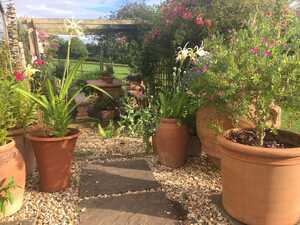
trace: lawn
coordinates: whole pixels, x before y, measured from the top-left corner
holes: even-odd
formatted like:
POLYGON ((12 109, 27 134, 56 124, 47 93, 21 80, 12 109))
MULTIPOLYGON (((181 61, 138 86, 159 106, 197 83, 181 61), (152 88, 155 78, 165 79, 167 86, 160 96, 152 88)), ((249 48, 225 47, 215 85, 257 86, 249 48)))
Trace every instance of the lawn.
MULTIPOLYGON (((95 79, 99 78, 100 68, 99 63, 95 62, 88 61, 84 62, 80 70, 79 78, 86 80, 89 79, 95 79)), ((114 74, 115 78, 122 80, 123 79, 129 75, 130 75, 130 67, 126 65, 120 64, 114 64, 113 66, 114 70, 114 74)), ((75 63, 76 61, 77 60, 72 60, 72 63, 75 63)), ((64 60, 59 60, 62 61, 64 60)))
POLYGON ((291 125, 291 126, 290 128, 289 121, 288 116, 289 116, 288 112, 287 112, 283 110, 282 117, 282 128, 285 129, 291 130, 297 132, 299 132, 300 134, 300 120, 296 120, 296 121, 294 120, 291 125))

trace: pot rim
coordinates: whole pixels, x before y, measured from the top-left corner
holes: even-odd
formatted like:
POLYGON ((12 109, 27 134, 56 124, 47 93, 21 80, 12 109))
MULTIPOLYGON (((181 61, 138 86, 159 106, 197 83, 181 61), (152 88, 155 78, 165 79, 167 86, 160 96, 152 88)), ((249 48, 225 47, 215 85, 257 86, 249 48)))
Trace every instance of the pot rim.
POLYGON ((10 139, 10 142, 4 145, 0 146, 0 152, 4 152, 9 151, 15 147, 16 147, 16 144, 14 140, 12 139, 10 139))
MULTIPOLYGON (((63 137, 47 137, 35 136, 34 134, 38 132, 36 132, 30 133, 26 135, 26 138, 32 141, 45 142, 55 142, 69 140, 77 138, 80 134, 80 130, 78 129, 73 128, 69 128, 69 129, 71 132, 71 134, 67 136, 63 137)), ((38 131, 40 131, 39 129, 38 131)))
MULTIPOLYGON (((223 135, 219 135, 217 138, 219 143, 222 147, 222 151, 230 151, 244 155, 260 157, 268 158, 272 158, 276 159, 281 158, 290 158, 299 157, 300 155, 300 147, 290 148, 270 148, 254 146, 247 145, 233 142, 227 139, 227 138, 223 136, 233 130, 237 130, 239 128, 234 128, 236 129, 231 129, 224 132, 223 135)), ((288 132, 293 134, 297 134, 298 133, 282 130, 280 131, 288 132)))

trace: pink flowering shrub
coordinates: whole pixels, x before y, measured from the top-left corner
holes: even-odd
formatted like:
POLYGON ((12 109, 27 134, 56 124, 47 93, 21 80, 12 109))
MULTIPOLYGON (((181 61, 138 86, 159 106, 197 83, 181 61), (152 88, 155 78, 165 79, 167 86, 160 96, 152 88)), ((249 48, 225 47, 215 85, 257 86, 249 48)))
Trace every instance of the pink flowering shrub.
MULTIPOLYGON (((269 128, 266 122, 272 118, 270 107, 275 104, 293 112, 299 111, 300 100, 299 96, 300 88, 300 49, 299 51, 300 41, 299 37, 300 31, 300 21, 295 15, 295 13, 287 11, 286 8, 277 8, 278 14, 270 14, 260 13, 254 14, 246 28, 233 32, 229 40, 225 40, 221 34, 209 39, 204 42, 204 47, 210 54, 207 68, 196 79, 192 84, 193 92, 207 104, 214 104, 220 112, 226 110, 235 122, 242 118, 246 118, 255 123, 257 135, 259 141, 258 145, 262 145, 266 129, 269 128), (281 24, 285 24, 284 28, 281 24), (250 110, 251 106, 254 110, 250 110)), ((200 57, 193 66, 199 69, 203 69, 203 58, 200 57)))

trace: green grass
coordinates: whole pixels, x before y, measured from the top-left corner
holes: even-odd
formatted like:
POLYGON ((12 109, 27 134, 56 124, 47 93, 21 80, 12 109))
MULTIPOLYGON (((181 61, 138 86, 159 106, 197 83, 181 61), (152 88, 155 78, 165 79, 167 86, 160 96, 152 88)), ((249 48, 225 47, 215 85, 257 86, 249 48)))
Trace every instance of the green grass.
POLYGON ((290 125, 289 118, 289 113, 283 110, 282 115, 282 128, 285 129, 300 133, 300 119, 298 120, 294 120, 290 125))
MULTIPOLYGON (((82 79, 95 79, 99 78, 100 68, 99 63, 95 62, 84 62, 82 66, 82 68, 80 68, 80 72, 79 77, 82 79)), ((122 80, 130 74, 130 68, 126 65, 117 64, 113 64, 114 72, 114 77, 118 79, 122 80)), ((76 60, 72 60, 72 63, 76 63, 76 60)), ((61 60, 59 61, 64 61, 62 60, 61 60)))

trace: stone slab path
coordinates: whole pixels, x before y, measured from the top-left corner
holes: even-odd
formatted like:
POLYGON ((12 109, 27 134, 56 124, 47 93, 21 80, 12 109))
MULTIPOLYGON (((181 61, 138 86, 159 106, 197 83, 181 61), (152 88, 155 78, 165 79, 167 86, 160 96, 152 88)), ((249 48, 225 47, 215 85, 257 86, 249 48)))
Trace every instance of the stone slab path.
POLYGON ((83 225, 175 225, 179 224, 179 220, 184 218, 186 213, 179 203, 170 201, 163 192, 159 190, 160 185, 154 178, 146 160, 127 160, 125 161, 120 161, 104 163, 95 163, 84 166, 81 176, 80 195, 83 200, 79 203, 82 210, 80 217, 80 224, 83 225))

